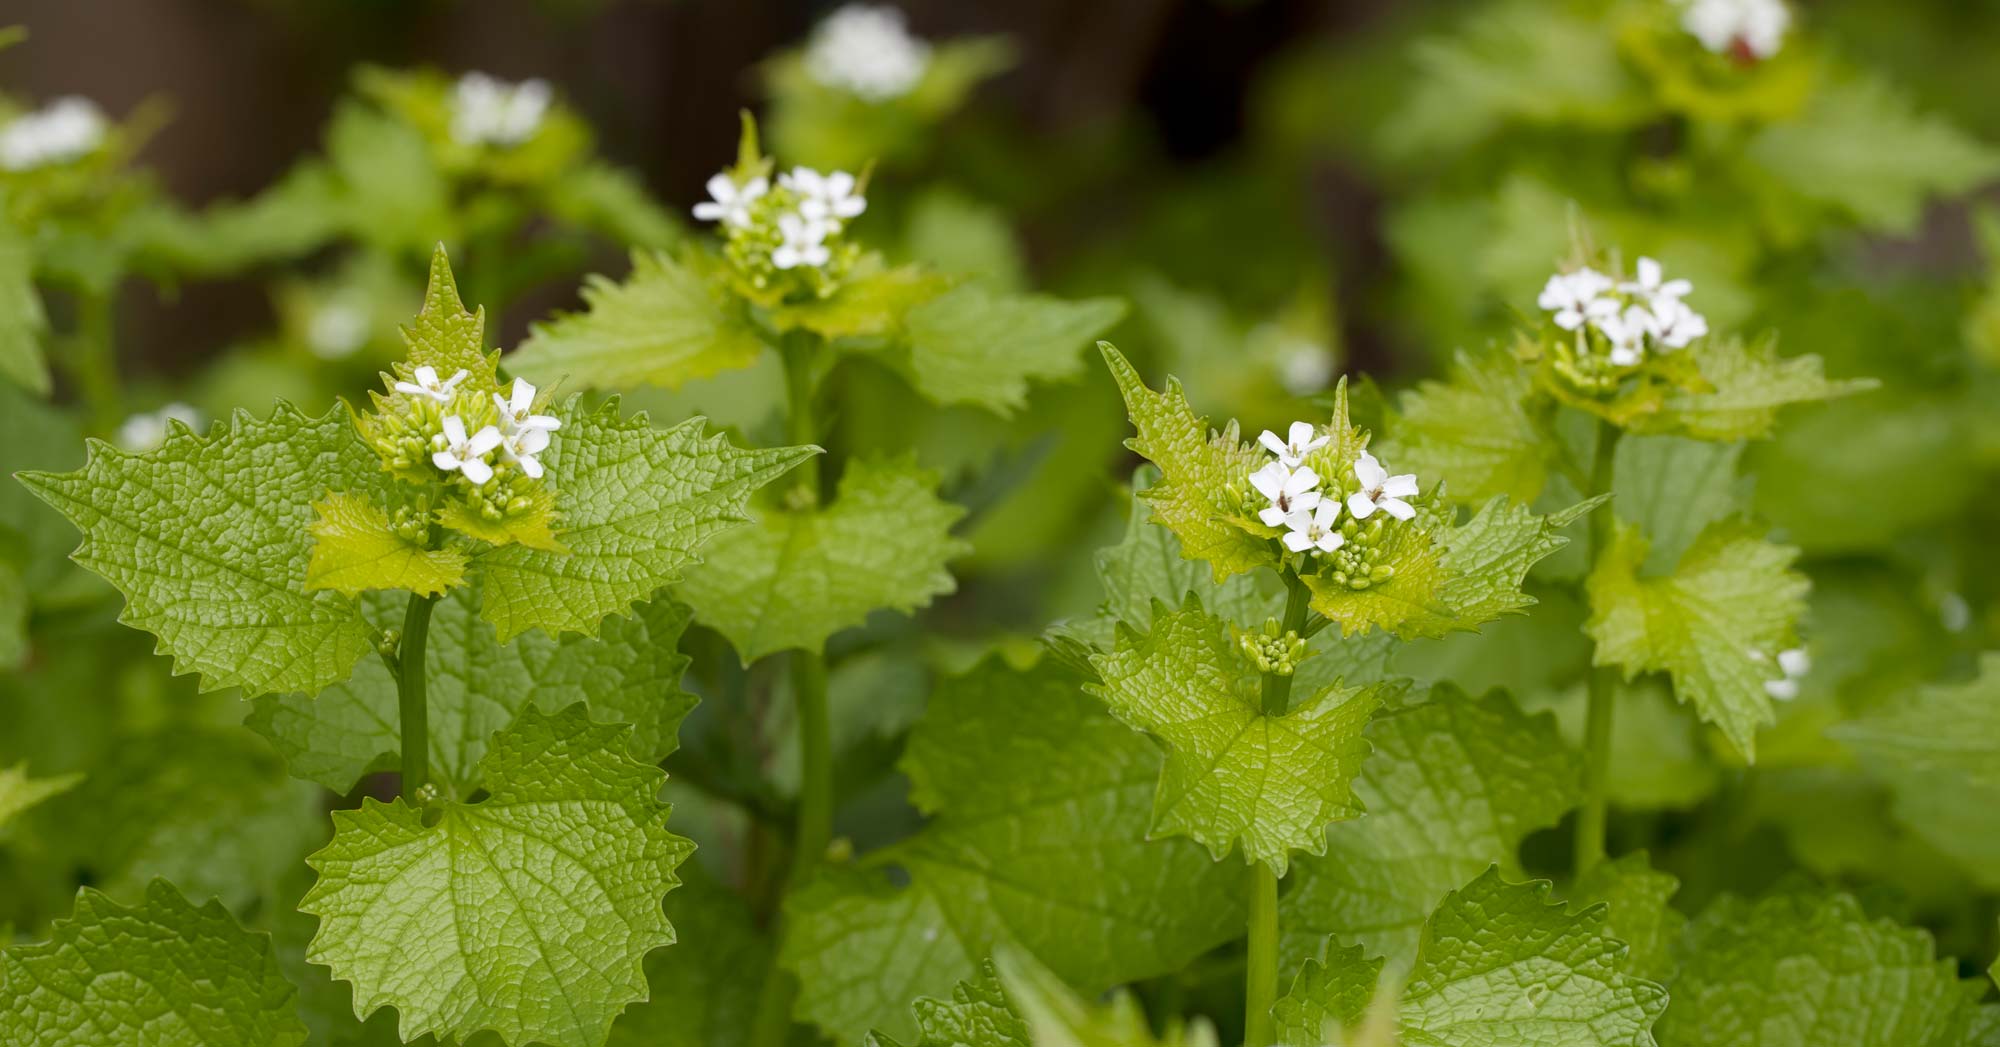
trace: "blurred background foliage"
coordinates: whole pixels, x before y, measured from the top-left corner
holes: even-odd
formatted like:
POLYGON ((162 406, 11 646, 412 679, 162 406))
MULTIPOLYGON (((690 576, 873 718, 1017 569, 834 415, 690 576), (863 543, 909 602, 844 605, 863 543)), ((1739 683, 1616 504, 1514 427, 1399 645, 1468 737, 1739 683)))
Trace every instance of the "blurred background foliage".
MULTIPOLYGON (((920 90, 883 104, 836 95, 801 74, 796 50, 827 5, 746 0, 439 0, 17 0, 0 18, 29 34, 0 54, 0 84, 19 109, 68 93, 92 97, 118 125, 97 169, 69 184, 10 184, 0 294, 32 296, 0 341, 39 343, 51 371, 12 356, 0 392, 0 469, 74 467, 86 434, 113 438, 129 416, 181 401, 208 420, 279 397, 314 406, 361 393, 396 356, 431 244, 448 243, 468 302, 487 306, 502 348, 576 297, 585 273, 624 274, 629 251, 678 241, 704 180, 732 157, 738 109, 760 111, 773 149, 789 163, 875 167, 859 235, 891 254, 1015 289, 1123 297, 1131 306, 1113 338, 1155 374, 1179 375, 1198 408, 1254 431, 1296 417, 1343 373, 1359 375, 1357 411, 1381 426, 1394 390, 1442 371, 1456 351, 1500 341, 1575 239, 1668 262, 1717 329, 1778 333, 1784 349, 1823 355, 1830 375, 1876 377, 1879 391, 1788 413, 1775 439, 1722 450, 1722 511, 1754 514, 1803 551, 1815 587, 1805 631, 1816 667, 1746 769, 1663 692, 1630 694, 1618 721, 1613 852, 1642 846, 1683 881, 1682 907, 1800 873, 1856 887, 1874 908, 1931 928, 1945 954, 1991 958, 2000 883, 2000 806, 1859 763, 1824 728, 1974 670, 1976 652, 2000 645, 2000 161, 1990 57, 2000 51, 2000 8, 1945 0, 1802 1, 1785 51, 1752 69, 1695 50, 1664 3, 1542 0, 1134 0, 905 4, 913 29, 940 48, 920 90), (455 148, 437 125, 446 78, 473 69, 555 85, 561 130, 502 162, 455 148)), ((156 872, 286 931, 298 857, 320 841, 298 807, 325 803, 242 730, 235 695, 198 695, 115 621, 116 596, 63 559, 74 537, 13 483, 1 484, 0 765, 92 778, 0 831, 0 921, 28 933, 65 908, 75 883, 132 884, 156 872)), ((1094 551, 1124 533, 1128 425, 1094 358, 1077 381, 1040 386, 1017 417, 931 406, 865 359, 842 365, 833 441, 844 455, 911 448, 970 512, 958 592, 913 622, 888 616, 839 638, 833 690, 843 774, 842 832, 865 847, 915 823, 889 762, 936 673, 998 649, 1027 660, 1044 625, 1095 605, 1094 551)), ((1407 648, 1398 668, 1469 689, 1505 686, 1581 735, 1584 608, 1564 590, 1556 557, 1534 613, 1479 635, 1407 648)), ((792 761, 787 724, 703 706, 674 767, 705 862, 738 874, 764 794, 748 768, 792 761)), ((753 443, 781 442, 782 376, 768 357, 756 367, 628 398, 669 420, 700 411, 753 443)), ((754 711, 790 707, 696 629, 694 687, 752 696, 754 711)), ((1527 866, 1563 867, 1560 841, 1534 838, 1527 866)))

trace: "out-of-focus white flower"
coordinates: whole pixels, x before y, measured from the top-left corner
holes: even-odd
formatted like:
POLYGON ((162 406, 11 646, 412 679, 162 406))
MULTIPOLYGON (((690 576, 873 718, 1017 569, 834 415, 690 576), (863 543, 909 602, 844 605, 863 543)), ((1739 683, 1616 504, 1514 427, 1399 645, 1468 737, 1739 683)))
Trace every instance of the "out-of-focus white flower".
POLYGON ((500 420, 499 425, 502 440, 499 446, 504 458, 518 465, 527 476, 539 479, 543 474, 543 467, 536 456, 551 443, 551 433, 561 427, 561 420, 552 416, 531 414, 537 389, 524 379, 516 377, 509 398, 497 392, 492 394, 500 420))
POLYGON ((314 309, 307 322, 306 337, 307 346, 316 355, 324 359, 339 359, 352 354, 367 342, 371 326, 369 311, 351 303, 335 301, 325 303, 314 309))
POLYGON ((1282 539, 1286 548, 1294 552, 1302 552, 1315 548, 1324 553, 1331 553, 1341 548, 1345 542, 1344 536, 1334 527, 1340 509, 1339 502, 1327 501, 1319 504, 1313 512, 1297 511, 1286 518, 1285 523, 1289 529, 1282 539))
POLYGON ((851 3, 835 11, 816 27, 804 57, 805 70, 816 82, 878 102, 906 94, 921 81, 930 60, 930 45, 908 33, 903 12, 893 7, 851 3))
POLYGON ((460 472, 475 486, 482 486, 493 477, 493 469, 485 459, 502 443, 503 438, 498 428, 489 424, 469 436, 462 418, 453 414, 442 419, 442 433, 433 438, 433 462, 436 467, 447 472, 460 472))
POLYGON ((1620 291, 1653 305, 1666 301, 1677 301, 1693 291, 1691 282, 1685 279, 1664 280, 1664 269, 1656 259, 1641 256, 1636 264, 1636 279, 1619 283, 1617 287, 1620 291))
POLYGON ((698 203, 693 207, 693 215, 700 221, 720 221, 730 226, 743 227, 749 225, 749 207, 769 190, 769 180, 761 174, 740 185, 728 172, 713 175, 705 185, 712 199, 698 203))
POLYGON ((470 72, 459 78, 454 93, 451 130, 454 140, 466 145, 515 146, 531 138, 540 127, 552 100, 552 90, 547 81, 537 78, 511 84, 480 72, 470 72))
POLYGON ((1589 320, 1616 313, 1619 302, 1604 295, 1615 286, 1611 278, 1586 267, 1567 274, 1559 273, 1550 277, 1538 298, 1538 306, 1554 313, 1554 322, 1564 330, 1575 330, 1589 320))
POLYGON ((1694 340, 1707 334, 1709 330, 1705 318, 1677 298, 1656 302, 1652 310, 1654 321, 1653 333, 1661 348, 1671 350, 1684 348, 1694 340))
POLYGON ((1249 476, 1249 480, 1255 489, 1269 499, 1271 504, 1259 512, 1259 517, 1267 526, 1280 527, 1293 513, 1313 510, 1322 500, 1322 495, 1316 489, 1321 479, 1309 468, 1291 468, 1281 462, 1271 462, 1249 476))
POLYGON ((1683 0, 1682 28, 1697 38, 1707 50, 1719 54, 1728 53, 1740 47, 1755 58, 1765 59, 1777 54, 1790 25, 1791 13, 1782 0, 1683 0))
POLYGON ((119 446, 128 451, 141 452, 155 449, 163 443, 170 431, 170 422, 177 421, 191 428, 202 425, 202 415, 190 405, 180 402, 171 402, 152 412, 142 412, 128 417, 117 430, 116 439, 119 446))
POLYGON ((1316 427, 1306 421, 1294 421, 1288 428, 1287 436, 1282 440, 1273 431, 1265 430, 1259 435, 1259 442, 1289 468, 1296 468, 1305 456, 1329 443, 1330 436, 1320 433, 1316 427))
POLYGON ((771 253, 771 263, 776 269, 787 270, 803 265, 816 267, 824 265, 831 259, 831 253, 824 241, 832 231, 828 223, 793 213, 787 213, 778 217, 778 226, 782 241, 771 253))
POLYGON ((466 369, 461 368, 449 378, 441 381, 434 367, 423 365, 414 369, 413 374, 414 381, 398 381, 393 384, 394 391, 411 396, 429 397, 441 404, 449 403, 455 395, 456 386, 465 380, 470 374, 466 369))
MULTIPOLYGON (((1800 694, 1800 681, 1811 671, 1811 658, 1803 648, 1794 648, 1780 652, 1777 656, 1777 667, 1782 674, 1781 678, 1768 680, 1764 684, 1767 694, 1774 699, 1784 701, 1795 699, 1800 694)), ((1763 651, 1754 649, 1748 652, 1752 660, 1765 663, 1770 658, 1763 651)))
POLYGON ((863 213, 866 206, 866 199, 856 193, 857 180, 853 174, 843 171, 835 171, 824 175, 812 168, 798 167, 780 176, 779 184, 799 195, 798 211, 809 220, 838 224, 863 213))
POLYGON ((103 142, 108 124, 100 109, 90 100, 75 96, 66 96, 53 101, 37 111, 17 116, 0 129, 0 168, 18 171, 71 162, 94 152, 103 142))
POLYGON ((1414 518, 1415 510, 1405 499, 1416 496, 1420 491, 1415 474, 1389 475, 1371 453, 1362 451, 1354 466, 1354 473, 1362 488, 1348 497, 1347 508, 1357 520, 1366 519, 1379 509, 1400 520, 1406 521, 1414 518))
POLYGON ((1306 338, 1288 338, 1278 347, 1277 370, 1279 381, 1286 391, 1296 396, 1307 396, 1325 389, 1334 377, 1336 362, 1334 354, 1324 345, 1306 338))

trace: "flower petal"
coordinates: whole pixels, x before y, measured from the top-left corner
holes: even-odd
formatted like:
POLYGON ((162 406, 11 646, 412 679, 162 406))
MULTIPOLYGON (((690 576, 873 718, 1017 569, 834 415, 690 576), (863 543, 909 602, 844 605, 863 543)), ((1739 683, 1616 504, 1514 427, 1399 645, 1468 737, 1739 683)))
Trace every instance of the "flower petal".
POLYGON ((1416 476, 1412 474, 1403 474, 1390 477, 1385 481, 1382 487, 1383 494, 1396 498, 1406 498, 1416 496, 1419 492, 1419 487, 1416 476))
POLYGON ((1348 497, 1347 507, 1351 515, 1358 520, 1366 519, 1374 513, 1377 505, 1360 491, 1348 497))
POLYGON ((1414 508, 1408 503, 1398 498, 1386 497, 1379 501, 1378 506, 1395 518, 1402 521, 1412 520, 1416 514, 1414 508))

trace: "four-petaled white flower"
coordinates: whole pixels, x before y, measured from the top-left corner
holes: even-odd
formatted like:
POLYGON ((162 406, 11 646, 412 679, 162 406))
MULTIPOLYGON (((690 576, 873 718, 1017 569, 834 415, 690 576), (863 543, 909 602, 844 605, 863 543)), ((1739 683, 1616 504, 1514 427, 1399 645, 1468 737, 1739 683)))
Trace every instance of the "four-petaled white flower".
POLYGON ((492 394, 500 418, 499 427, 502 438, 500 449, 505 459, 516 464, 530 478, 541 478, 543 469, 536 455, 547 448, 551 440, 550 433, 561 427, 561 420, 552 416, 531 414, 536 392, 535 387, 522 378, 515 378, 510 397, 504 397, 498 392, 492 394))
POLYGON ((1677 349, 1684 348, 1697 338, 1706 335, 1709 331, 1705 318, 1684 303, 1676 299, 1656 303, 1652 311, 1654 319, 1654 335, 1659 344, 1666 349, 1677 349))
POLYGON ((494 470, 484 459, 502 444, 503 438, 498 428, 489 425, 468 436, 463 419, 455 414, 442 419, 443 433, 433 438, 434 451, 432 459, 436 467, 447 472, 460 472, 476 486, 482 486, 492 478, 494 470))
POLYGON ((827 222, 837 227, 840 222, 860 215, 866 208, 866 198, 856 193, 858 183, 854 175, 843 170, 823 174, 808 167, 795 167, 792 171, 780 176, 778 184, 795 192, 800 198, 798 212, 809 220, 827 222))
POLYGON ((174 402, 162 406, 159 410, 132 415, 123 422, 117 431, 117 443, 125 450, 139 452, 155 449, 164 442, 170 430, 170 421, 178 421, 192 429, 202 424, 202 417, 196 409, 186 403, 174 402))
POLYGON ((769 180, 760 174, 739 185, 727 171, 711 176, 705 186, 712 199, 698 203, 693 207, 693 215, 701 221, 720 221, 730 226, 745 227, 750 223, 749 208, 753 202, 765 195, 769 188, 769 180))
POLYGON ((1366 519, 1379 509, 1400 520, 1407 521, 1415 517, 1415 510, 1405 499, 1414 497, 1420 492, 1415 474, 1390 476, 1370 452, 1362 451, 1354 466, 1354 473, 1362 488, 1348 497, 1347 508, 1356 519, 1366 519))
POLYGON ((1682 18, 1682 27, 1697 38, 1706 49, 1719 55, 1740 49, 1750 58, 1765 59, 1777 53, 1790 26, 1791 13, 1782 0, 1682 0, 1685 7, 1682 18))
POLYGON ((1555 313, 1554 320, 1563 330, 1575 330, 1588 321, 1616 313, 1618 305, 1616 301, 1601 296, 1615 285, 1610 278, 1587 267, 1568 274, 1558 273, 1549 278, 1538 298, 1538 306, 1555 313))
POLYGON ((908 33, 902 12, 892 7, 851 3, 828 16, 815 30, 804 59, 805 70, 815 81, 877 102, 907 94, 922 79, 930 57, 930 45, 908 33))
POLYGON ((1693 291, 1691 282, 1685 279, 1664 280, 1663 268, 1657 260, 1641 256, 1636 265, 1636 279, 1619 283, 1618 290, 1644 300, 1655 307, 1665 301, 1677 301, 1693 291))
POLYGON ((1315 548, 1327 554, 1336 551, 1344 545, 1344 536, 1334 527, 1340 507, 1338 502, 1326 501, 1319 504, 1313 512, 1298 511, 1290 515, 1285 522, 1289 529, 1282 539, 1286 548, 1294 552, 1301 552, 1315 548))
POLYGON ((96 105, 86 98, 68 96, 52 101, 40 110, 18 116, 0 128, 0 169, 20 171, 77 160, 95 151, 105 138, 107 121, 96 105))
POLYGON ((1653 313, 1640 306, 1629 306, 1623 313, 1604 317, 1595 321, 1594 325, 1604 336, 1610 344, 1609 360, 1616 366, 1634 366, 1641 362, 1644 355, 1645 339, 1657 331, 1657 322, 1653 313))
POLYGON ((451 135, 460 144, 514 146, 531 138, 539 128, 552 100, 552 89, 546 81, 536 78, 512 85, 480 71, 463 75, 456 84, 451 116, 451 135))
POLYGON ((450 403, 454 396, 456 387, 470 375, 466 369, 460 369, 448 379, 440 382, 435 368, 424 364, 414 369, 413 376, 415 381, 396 381, 393 386, 394 390, 407 395, 428 397, 442 404, 450 403))
POLYGON ((1249 477, 1254 488, 1270 500, 1271 504, 1259 512, 1259 518, 1268 526, 1277 527, 1284 523, 1293 513, 1309 511, 1321 503, 1322 495, 1316 489, 1321 479, 1309 468, 1291 468, 1281 462, 1270 462, 1249 477))
POLYGON ((1259 435, 1259 443, 1276 456, 1287 468, 1296 468, 1305 456, 1327 444, 1330 437, 1317 431, 1316 427, 1305 421, 1295 421, 1289 425, 1286 438, 1282 440, 1273 431, 1265 430, 1259 435))
POLYGON ((778 223, 782 241, 771 253, 771 262, 777 269, 786 270, 802 265, 817 267, 826 264, 831 258, 830 250, 824 242, 831 230, 827 223, 809 218, 799 214, 788 213, 779 216, 778 223))
MULTIPOLYGON (((1803 648, 1794 648, 1779 652, 1777 656, 1777 665, 1782 674, 1782 678, 1765 681, 1764 686, 1767 693, 1771 698, 1782 701, 1790 701, 1800 694, 1800 681, 1811 671, 1811 658, 1803 648)), ((1759 662, 1766 662, 1769 658, 1763 651, 1754 649, 1748 652, 1752 659, 1759 662)))

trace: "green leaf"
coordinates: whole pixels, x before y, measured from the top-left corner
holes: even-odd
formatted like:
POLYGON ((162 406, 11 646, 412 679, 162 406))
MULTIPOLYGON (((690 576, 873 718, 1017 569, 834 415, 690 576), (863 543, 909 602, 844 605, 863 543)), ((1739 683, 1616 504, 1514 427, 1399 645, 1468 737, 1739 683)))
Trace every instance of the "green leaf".
POLYGON ((413 323, 403 330, 408 347, 407 362, 409 367, 430 366, 446 379, 461 369, 468 371, 460 392, 481 399, 498 390, 496 368, 499 351, 488 352, 484 345, 484 307, 469 313, 461 300, 444 246, 438 243, 432 254, 424 303, 413 323))
POLYGON ((669 389, 718 373, 751 366, 765 347, 755 330, 731 314, 695 255, 678 258, 664 251, 633 253, 631 273, 620 283, 595 274, 587 279, 581 293, 587 309, 532 326, 528 339, 507 360, 509 368, 545 385, 568 381, 583 387, 619 390, 647 383, 669 389))
POLYGON ((84 777, 80 774, 70 774, 39 778, 30 778, 24 761, 11 767, 0 768, 0 829, 4 829, 11 820, 31 808, 76 786, 84 777))
POLYGON ((41 342, 47 332, 47 319, 34 280, 34 258, 32 246, 8 225, 0 223, 0 378, 43 396, 50 392, 51 379, 41 342))
POLYGON ((330 590, 352 597, 369 590, 399 590, 433 596, 464 584, 465 553, 455 548, 430 549, 406 539, 393 530, 388 515, 365 495, 344 492, 331 494, 315 506, 315 518, 310 528, 314 541, 304 580, 306 591, 330 590))
MULTIPOLYGON (((1175 1016, 1164 1033, 1155 1037, 1145 1009, 1130 992, 1117 991, 1104 1001, 1085 1001, 1048 969, 1018 950, 1003 947, 981 966, 977 980, 958 983, 950 999, 924 998, 913 1004, 920 1035, 913 1047, 1218 1047, 1215 1032, 1204 1018, 1185 1025, 1175 1016)), ((890 1037, 871 1032, 864 1047, 898 1047, 890 1037)))
MULTIPOLYGON (((548 714, 582 701, 596 720, 633 725, 630 754, 641 762, 656 763, 677 748, 677 727, 696 702, 679 684, 688 662, 676 646, 688 620, 688 610, 663 597, 638 607, 631 616, 607 621, 597 637, 567 636, 559 640, 533 632, 502 646, 491 624, 478 617, 479 588, 477 583, 447 595, 434 606, 426 655, 432 780, 451 797, 467 798, 480 785, 480 768, 490 738, 532 705, 548 714)), ((245 724, 268 739, 283 756, 291 773, 344 794, 365 774, 396 768, 401 740, 397 682, 377 659, 363 661, 351 679, 323 690, 316 698, 296 694, 259 697, 245 724)), ((372 618, 385 624, 401 621, 404 599, 379 597, 369 603, 372 618)))
POLYGON ((1335 683, 1294 703, 1280 715, 1268 715, 1261 704, 1262 675, 1239 649, 1228 622, 1206 613, 1192 600, 1177 611, 1157 616, 1144 638, 1125 630, 1113 652, 1092 657, 1103 683, 1089 687, 1119 719, 1160 739, 1169 753, 1154 800, 1152 831, 1159 836, 1187 836, 1204 845, 1219 862, 1240 844, 1246 861, 1264 863, 1282 877, 1294 850, 1323 855, 1327 845, 1326 826, 1362 813, 1350 785, 1370 749, 1361 735, 1373 711, 1398 689, 1393 684, 1350 689, 1335 683))
POLYGON ((1111 297, 1069 301, 1042 295, 1002 293, 975 282, 951 290, 909 310, 905 322, 910 348, 909 364, 916 388, 936 404, 972 404, 1006 416, 1024 406, 1029 382, 1074 377, 1082 367, 1077 353, 1123 318, 1125 302, 1111 297))
POLYGON ((701 564, 690 569, 675 592, 694 608, 696 619, 727 637, 746 664, 772 652, 792 648, 819 651, 832 634, 863 623, 871 611, 886 609, 908 614, 956 586, 944 564, 970 551, 970 545, 949 533, 965 510, 936 496, 936 478, 907 461, 863 461, 849 463, 833 502, 823 509, 766 511, 758 522, 712 541, 701 564))
POLYGON ((238 686, 252 693, 318 690, 347 676, 356 661, 373 650, 373 633, 351 600, 329 591, 304 591, 314 502, 328 490, 361 490, 381 481, 380 461, 356 433, 343 408, 310 419, 282 401, 267 420, 240 412, 205 438, 176 424, 159 449, 132 455, 95 442, 83 468, 69 473, 21 473, 22 482, 75 523, 85 536, 73 559, 116 585, 129 601, 120 620, 156 635, 178 673, 199 672, 204 690, 238 686))
POLYGON ((991 658, 967 675, 939 685, 926 716, 912 732, 902 764, 915 803, 933 818, 919 835, 867 856, 853 868, 834 868, 788 899, 781 963, 801 980, 797 1014, 847 1043, 874 1027, 900 1038, 915 1032, 905 1007, 916 997, 946 995, 955 982, 975 977, 979 962, 1002 943, 1019 946, 1078 987, 1095 990, 1172 971, 1243 930, 1242 871, 1218 864, 1191 842, 1146 840, 1150 801, 1163 764, 1157 746, 1100 710, 1071 677, 1047 666, 1019 673, 991 658))
POLYGON ((1821 358, 1811 354, 1780 358, 1773 337, 1746 343, 1738 338, 1707 338, 1689 349, 1708 388, 1701 391, 1675 391, 1668 393, 1657 415, 1645 419, 1643 430, 1676 433, 1704 440, 1729 441, 1772 436, 1779 409, 1788 405, 1829 400, 1875 389, 1880 384, 1872 379, 1831 380, 1825 377, 1821 358))
POLYGON ((1531 376, 1512 356, 1500 352, 1475 356, 1459 352, 1448 382, 1426 381, 1402 395, 1384 444, 1384 455, 1426 479, 1443 480, 1450 496, 1463 503, 1478 503, 1503 495, 1524 505, 1533 503, 1548 482, 1550 435, 1527 406, 1533 386, 1531 376))
POLYGON ((1648 557, 1648 543, 1635 527, 1621 522, 1586 582, 1592 614, 1585 628, 1596 644, 1595 664, 1621 668, 1628 679, 1642 672, 1666 672, 1672 677, 1677 698, 1694 706, 1701 718, 1719 727, 1746 760, 1752 758, 1758 725, 1776 721, 1764 683, 1779 676, 1774 654, 1790 646, 1810 583, 1790 568, 1798 550, 1768 542, 1746 524, 1726 520, 1706 527, 1668 575, 1648 578, 1638 573, 1648 557))
POLYGON ((279 760, 262 744, 238 730, 189 726, 168 727, 117 739, 81 784, 32 815, 60 866, 116 895, 136 894, 154 877, 163 877, 199 897, 217 897, 234 911, 246 911, 325 837, 322 799, 317 788, 287 777, 279 760))
POLYGON ((27 586, 18 568, 13 564, 0 559, 0 671, 10 671, 20 668, 28 658, 30 649, 29 624, 31 601, 27 586))
POLYGON ((901 332, 910 311, 949 289, 953 279, 922 266, 888 266, 878 254, 870 253, 858 260, 831 297, 769 307, 768 314, 773 324, 781 330, 804 329, 829 340, 857 338, 882 338, 901 332))
POLYGON ((1195 415, 1178 381, 1169 377, 1164 394, 1151 391, 1123 355, 1108 343, 1098 344, 1123 396, 1137 435, 1126 442, 1128 447, 1160 468, 1162 479, 1143 494, 1158 521, 1173 531, 1181 543, 1183 557, 1208 562, 1216 582, 1277 562, 1274 542, 1233 525, 1222 517, 1220 504, 1229 485, 1247 485, 1247 477, 1264 463, 1266 454, 1243 443, 1234 420, 1219 432, 1211 432, 1205 418, 1195 415))
POLYGON ((650 997, 627 1008, 613 1026, 606 1047, 742 1047, 747 1031, 755 1024, 764 974, 770 967, 771 942, 762 935, 744 901, 709 875, 699 861, 683 866, 685 883, 667 896, 666 912, 676 931, 690 945, 653 951, 645 964, 650 997))
MULTIPOLYGON (((992 960, 981 961, 976 977, 955 984, 948 998, 925 997, 911 1004, 918 1037, 910 1047, 1036 1047, 1027 1023, 1010 999, 992 960)), ((898 1047, 894 1040, 879 1033, 871 1033, 865 1042, 866 1047, 898 1047)))
POLYGON ((1420 509, 1417 519, 1384 530, 1382 563, 1395 569, 1394 577, 1355 591, 1328 576, 1309 574, 1302 577, 1313 594, 1312 608, 1339 626, 1343 635, 1355 635, 1377 627, 1405 639, 1440 636, 1472 629, 1506 615, 1522 613, 1536 601, 1520 589, 1532 565, 1568 544, 1562 530, 1606 501, 1602 495, 1545 517, 1497 496, 1461 524, 1450 525, 1435 511, 1420 509))
POLYGON ((308 1035, 293 1010, 294 990, 278 970, 266 935, 245 933, 217 901, 196 909, 164 880, 148 885, 142 904, 128 910, 90 888, 79 891, 72 917, 53 922, 48 942, 0 947, 0 1041, 37 1047, 101 1047, 110 1043, 140 1047, 210 1047, 219 1043, 249 1047, 299 1047, 308 1035))
POLYGON ((820 451, 813 446, 739 450, 722 435, 705 436, 705 423, 697 417, 667 430, 655 430, 643 414, 621 420, 616 399, 587 414, 574 398, 556 413, 563 419, 563 435, 542 457, 548 483, 558 494, 565 553, 512 545, 483 551, 474 558, 487 588, 482 614, 496 626, 503 644, 536 627, 553 636, 568 631, 595 634, 601 620, 651 596, 697 562, 697 550, 718 533, 749 520, 745 508, 751 493, 820 451))
MULTIPOLYGON (((1608 933, 1605 908, 1599 905, 1574 914, 1548 900, 1548 882, 1506 884, 1497 869, 1489 869, 1472 882, 1447 895, 1425 923, 1413 964, 1403 977, 1396 1011, 1400 1042, 1411 1047, 1476 1047, 1529 1044, 1539 1047, 1655 1047, 1651 1029, 1669 1002, 1661 986, 1624 973, 1627 947, 1608 933)), ((1283 1042, 1318 1043, 1329 1018, 1340 1026, 1358 1025, 1363 1016, 1352 1004, 1386 990, 1376 987, 1380 965, 1348 962, 1332 968, 1310 960, 1274 1011, 1284 1018, 1283 1042)), ((1335 955, 1340 962, 1359 958, 1353 951, 1335 955)))
POLYGON ((948 189, 934 188, 922 192, 912 201, 904 232, 905 251, 910 257, 945 272, 964 274, 1000 291, 1015 291, 1027 285, 1026 264, 1010 219, 1003 209, 948 189))
POLYGON ((478 804, 446 802, 429 819, 422 808, 367 799, 359 810, 336 811, 334 840, 308 860, 320 878, 298 907, 322 920, 308 956, 354 986, 357 1016, 393 1005, 405 1041, 428 1034, 459 1040, 489 1028, 510 1045, 540 1041, 558 1047, 593 1047, 604 1042, 612 1021, 625 1006, 648 995, 642 961, 648 951, 675 942, 660 901, 678 882, 673 872, 693 847, 665 829, 668 807, 656 800, 665 775, 628 757, 628 728, 594 724, 575 706, 552 716, 528 708, 511 728, 496 735, 481 764, 488 797, 478 804))
POLYGON ((1359 940, 1369 951, 1401 964, 1413 954, 1424 919, 1447 893, 1495 863, 1508 875, 1518 874, 1517 848, 1528 833, 1555 825, 1581 798, 1582 762, 1562 739, 1552 716, 1526 716, 1504 692, 1494 691, 1475 699, 1441 684, 1425 702, 1377 715, 1366 733, 1375 750, 1363 766, 1353 791, 1369 812, 1364 818, 1332 827, 1325 858, 1300 858, 1280 903, 1281 951, 1287 967, 1316 952, 1328 933, 1359 940))
POLYGON ((1660 1047, 1846 1047, 1857 1044, 1893 1044, 1899 1047, 1958 1047, 1972 1018, 1972 997, 1958 977, 1955 961, 1936 958, 1930 935, 1883 919, 1870 919, 1851 896, 1815 888, 1793 887, 1753 902, 1724 895, 1693 921, 1681 946, 1682 970, 1671 984, 1672 1004, 1657 1028, 1660 1047))
POLYGON ((1799 120, 1769 125, 1749 141, 1745 154, 1793 194, 1849 214, 1866 227, 1892 232, 1912 231, 1932 195, 1955 195, 1976 187, 2000 172, 2000 151, 1969 137, 1942 119, 1920 115, 1909 101, 1877 78, 1855 77, 1824 84, 1799 120))
POLYGON ((1680 437, 1625 434, 1615 449, 1612 508, 1620 518, 1637 525, 1651 546, 1641 572, 1647 575, 1667 574, 1710 524, 1748 510, 1749 482, 1736 476, 1743 445, 1739 443, 1719 443, 1680 437))
POLYGON ((1678 965, 1674 954, 1688 920, 1669 903, 1680 883, 1673 875, 1652 869, 1644 852, 1636 852, 1592 865, 1571 887, 1572 902, 1583 904, 1604 903, 1607 907, 1606 924, 1608 931, 1631 948, 1623 968, 1635 976, 1662 983, 1669 983, 1678 965))

